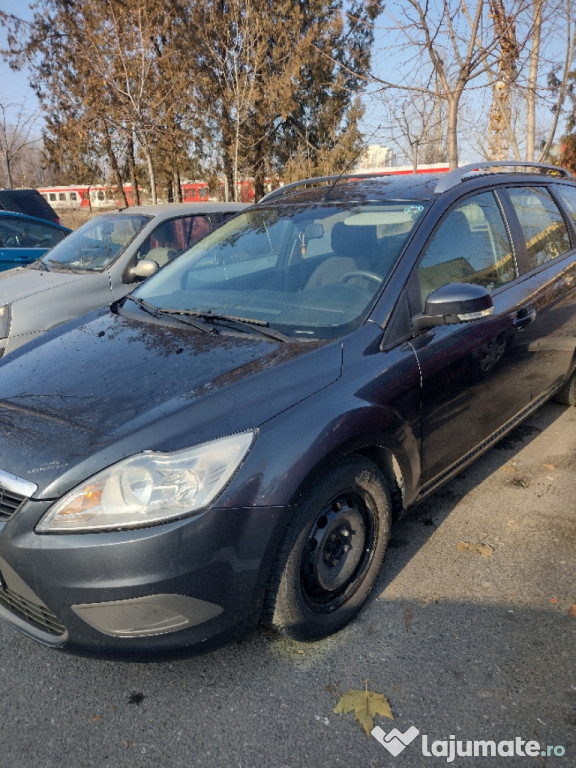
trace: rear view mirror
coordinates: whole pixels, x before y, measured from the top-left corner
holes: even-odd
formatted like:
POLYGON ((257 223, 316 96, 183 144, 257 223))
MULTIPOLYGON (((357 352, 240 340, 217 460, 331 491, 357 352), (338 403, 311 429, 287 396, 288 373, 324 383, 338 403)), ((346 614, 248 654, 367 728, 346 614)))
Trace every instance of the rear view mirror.
POLYGON ((312 223, 307 225, 305 234, 306 238, 306 242, 312 239, 318 239, 324 237, 324 228, 322 223, 312 223))

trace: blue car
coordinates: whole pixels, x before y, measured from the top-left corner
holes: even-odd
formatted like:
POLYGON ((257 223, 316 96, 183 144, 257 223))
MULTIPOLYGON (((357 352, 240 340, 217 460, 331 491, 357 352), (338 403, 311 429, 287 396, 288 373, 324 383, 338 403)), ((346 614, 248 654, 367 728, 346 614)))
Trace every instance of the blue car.
POLYGON ((69 228, 38 218, 24 214, 0 210, 0 271, 6 270, 31 263, 39 258, 47 251, 62 240, 71 232, 69 228))

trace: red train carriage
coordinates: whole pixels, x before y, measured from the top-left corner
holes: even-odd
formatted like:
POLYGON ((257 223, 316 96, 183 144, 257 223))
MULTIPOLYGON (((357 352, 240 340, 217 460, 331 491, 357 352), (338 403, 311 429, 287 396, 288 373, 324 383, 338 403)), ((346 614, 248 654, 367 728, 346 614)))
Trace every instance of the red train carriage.
MULTIPOLYGON (((57 186, 38 188, 40 192, 55 210, 102 209, 123 206, 123 200, 118 191, 118 187, 101 185, 71 185, 67 186, 57 186)), ((133 205, 134 203, 131 185, 123 185, 129 205, 133 205)))

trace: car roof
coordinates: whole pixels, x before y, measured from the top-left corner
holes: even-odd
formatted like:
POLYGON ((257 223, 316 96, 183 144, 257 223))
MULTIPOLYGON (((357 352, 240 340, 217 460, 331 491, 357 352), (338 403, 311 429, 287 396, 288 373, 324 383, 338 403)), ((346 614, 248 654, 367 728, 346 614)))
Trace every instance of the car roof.
POLYGON ((22 189, 0 189, 0 209, 4 210, 20 212, 56 223, 61 223, 59 216, 56 212, 38 190, 33 188, 24 188, 22 189))
POLYGON ((155 205, 149 205, 133 206, 115 211, 110 213, 121 214, 131 213, 150 215, 161 218, 168 218, 174 216, 215 213, 220 212, 235 212, 243 210, 249 206, 245 203, 240 203, 201 202, 197 203, 162 203, 155 205))
POLYGON ((556 180, 561 178, 574 182, 576 178, 566 169, 546 164, 531 162, 482 161, 459 167, 451 171, 442 173, 397 174, 393 171, 364 174, 360 173, 308 179, 281 187, 265 196, 258 204, 308 204, 322 202, 366 202, 416 200, 431 200, 445 192, 467 182, 474 182, 490 177, 490 183, 495 185, 513 180, 530 181, 546 178, 556 180), (513 169, 504 172, 504 168, 513 169))
POLYGON ((24 221, 29 221, 48 226, 49 227, 69 232, 73 231, 71 229, 54 221, 20 212, 6 210, 0 209, 0 219, 7 217, 14 219, 20 219, 24 221))
POLYGON ((305 180, 302 185, 315 182, 316 186, 296 186, 291 189, 287 187, 276 190, 263 198, 257 205, 290 203, 305 204, 324 202, 366 202, 371 201, 429 199, 434 198, 434 191, 441 174, 396 175, 392 174, 364 176, 359 174, 352 176, 305 180))

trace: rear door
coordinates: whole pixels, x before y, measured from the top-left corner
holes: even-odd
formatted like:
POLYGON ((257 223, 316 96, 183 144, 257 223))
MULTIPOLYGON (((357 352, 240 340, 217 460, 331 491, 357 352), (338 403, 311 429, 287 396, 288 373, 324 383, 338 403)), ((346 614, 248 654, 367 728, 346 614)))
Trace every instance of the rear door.
POLYGON ((533 303, 535 314, 533 327, 538 336, 537 364, 532 384, 533 398, 540 398, 559 386, 572 369, 576 344, 576 246, 573 223, 576 219, 576 186, 557 183, 549 187, 536 185, 512 187, 507 190, 519 230, 519 265, 535 298, 533 303))

